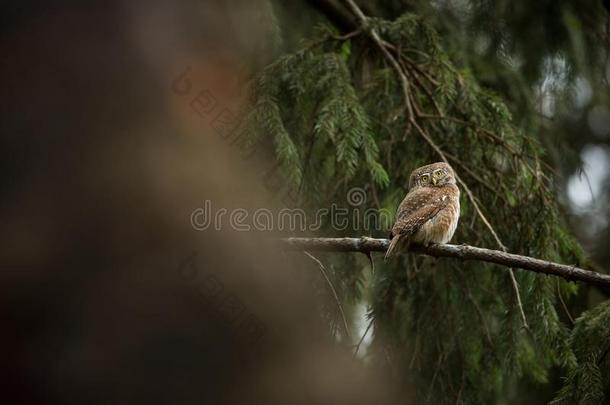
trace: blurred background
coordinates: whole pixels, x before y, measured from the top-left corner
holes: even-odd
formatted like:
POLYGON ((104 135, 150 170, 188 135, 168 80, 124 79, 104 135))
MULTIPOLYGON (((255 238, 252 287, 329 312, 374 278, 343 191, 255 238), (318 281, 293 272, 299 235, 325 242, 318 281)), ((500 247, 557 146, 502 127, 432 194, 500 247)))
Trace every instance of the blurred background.
POLYGON ((215 113, 239 103, 240 78, 265 39, 266 27, 256 16, 262 14, 257 3, 195 2, 59 2, 3 3, 1 31, 2 145, 2 260, 0 307, 2 323, 3 403, 168 403, 372 403, 390 395, 381 377, 354 366, 351 352, 337 349, 318 316, 307 277, 290 261, 249 235, 220 232, 196 232, 190 224, 190 213, 208 200, 225 207, 270 206, 257 164, 245 161, 211 126, 213 116, 194 111, 190 101, 206 89, 214 96, 215 113), (189 95, 176 92, 173 82, 189 67, 191 71, 189 95))
MULTIPOLYGON (((381 288, 364 257, 335 259, 323 257, 345 307, 352 334, 342 329, 334 298, 315 261, 302 254, 284 253, 273 243, 275 232, 237 232, 229 228, 193 230, 190 215, 207 201, 227 209, 278 208, 300 204, 310 209, 326 205, 360 180, 329 176, 335 195, 304 181, 296 190, 283 187, 292 180, 285 166, 290 152, 278 153, 272 140, 258 148, 233 142, 230 135, 242 125, 243 110, 262 96, 251 85, 281 55, 294 53, 318 37, 320 26, 329 27, 335 37, 354 31, 356 20, 342 1, 208 1, 3 2, 0 17, 0 127, 1 131, 0 256, 0 355, 2 359, 5 403, 61 404, 66 403, 421 403, 420 389, 431 403, 438 393, 448 402, 479 403, 456 389, 433 384, 456 377, 426 376, 430 389, 417 378, 420 368, 434 371, 435 359, 403 368, 377 359, 392 356, 390 338, 375 346, 372 336, 383 338, 382 329, 365 336, 358 357, 352 353, 380 305, 369 282, 381 288), (354 279, 344 276, 357 267, 360 275, 354 279)), ((610 267, 610 58, 610 21, 607 1, 392 1, 357 1, 367 15, 391 22, 408 11, 430 23, 456 69, 498 95, 512 115, 512 124, 540 143, 561 217, 584 250, 584 265, 606 273, 610 267)), ((550 401, 562 386, 565 373, 557 362, 543 380, 503 380, 489 397, 498 404, 530 398, 532 404, 550 401)), ((389 180, 378 170, 368 186, 368 155, 356 167, 366 172, 368 204, 381 198, 381 206, 394 209, 405 189, 383 159, 389 180)), ((584 286, 565 295, 574 317, 608 299, 608 293, 584 286)), ((341 235, 359 237, 364 232, 351 227, 341 235)), ((314 180, 322 163, 301 176, 314 180)), ((461 363, 454 357, 447 357, 447 369, 461 363)), ((475 376, 463 390, 477 391, 475 376)), ((344 54, 358 51, 339 44, 344 54)), ((541 355, 532 343, 531 358, 541 355)), ((478 303, 487 317, 484 298, 478 303)), ((424 260, 422 267, 437 265, 424 260)))

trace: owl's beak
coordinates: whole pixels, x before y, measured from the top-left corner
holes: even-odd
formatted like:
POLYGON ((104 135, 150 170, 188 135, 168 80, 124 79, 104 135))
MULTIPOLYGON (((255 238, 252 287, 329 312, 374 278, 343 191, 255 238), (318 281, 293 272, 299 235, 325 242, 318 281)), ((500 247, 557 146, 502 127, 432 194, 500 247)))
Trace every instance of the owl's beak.
POLYGON ((431 179, 433 184, 435 185, 437 184, 437 180, 436 177, 432 176, 432 177, 431 179))

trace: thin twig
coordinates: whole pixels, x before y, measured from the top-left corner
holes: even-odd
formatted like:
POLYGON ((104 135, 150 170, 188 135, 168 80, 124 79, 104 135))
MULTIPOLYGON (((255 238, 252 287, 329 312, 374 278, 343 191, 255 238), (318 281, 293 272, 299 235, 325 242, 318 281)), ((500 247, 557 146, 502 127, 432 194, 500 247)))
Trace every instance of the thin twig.
POLYGON ((561 303, 564 310, 572 325, 574 325, 575 322, 569 310, 568 309, 566 304, 563 299, 559 282, 559 280, 557 280, 557 291, 560 302, 561 303))
POLYGON ((401 59, 405 60, 406 63, 418 72, 424 77, 432 84, 437 87, 441 86, 441 83, 435 79, 424 69, 410 58, 403 54, 401 54, 401 59))
MULTIPOLYGON (((450 121, 474 128, 478 132, 482 133, 502 147, 513 156, 518 157, 521 161, 526 162, 522 152, 517 151, 511 146, 500 136, 494 132, 473 122, 464 120, 456 117, 443 115, 425 114, 421 114, 418 118, 441 120, 446 120, 450 121)), ((543 173, 537 172, 528 164, 525 164, 526 169, 535 177, 541 177, 548 181, 550 181, 549 177, 543 173)), ((546 185, 541 182, 542 186, 546 189, 546 185)), ((549 167, 548 164, 545 165, 549 167)))
POLYGON ((371 28, 368 23, 368 18, 353 0, 344 0, 348 7, 359 20, 363 29, 368 31, 370 37, 396 71, 399 77, 409 117, 413 117, 413 111, 410 100, 409 91, 409 82, 400 65, 384 45, 384 42, 374 28, 371 28))
POLYGON ((437 347, 440 353, 439 352, 439 357, 438 359, 436 368, 431 381, 426 399, 427 404, 430 400, 432 395, 432 391, 439 371, 443 361, 444 355, 442 349, 437 337, 437 347))
POLYGON ((478 182, 482 186, 502 200, 506 205, 508 202, 504 196, 496 189, 489 184, 489 181, 486 181, 480 177, 475 173, 462 161, 453 155, 447 152, 444 152, 446 156, 454 162, 472 178, 478 182))
POLYGON ((343 321, 345 330, 347 335, 350 340, 351 336, 349 329, 346 317, 344 311, 337 293, 335 288, 327 274, 324 266, 321 261, 307 251, 304 251, 304 254, 308 256, 318 264, 320 270, 333 294, 343 321))
POLYGON ((374 319, 371 319, 368 325, 360 339, 355 349, 354 355, 352 356, 356 357, 358 353, 359 349, 370 329, 374 321, 374 319))

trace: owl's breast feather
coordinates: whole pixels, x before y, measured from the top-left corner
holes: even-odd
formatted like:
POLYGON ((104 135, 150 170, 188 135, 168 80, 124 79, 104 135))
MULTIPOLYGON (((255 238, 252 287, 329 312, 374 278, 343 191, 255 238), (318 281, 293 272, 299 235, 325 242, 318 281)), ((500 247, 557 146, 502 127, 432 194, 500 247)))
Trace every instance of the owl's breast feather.
POLYGON ((456 196, 443 195, 441 199, 449 198, 451 199, 444 208, 439 211, 435 216, 423 224, 421 228, 413 235, 413 242, 426 244, 431 243, 446 243, 450 241, 457 227, 460 213, 459 194, 456 196))

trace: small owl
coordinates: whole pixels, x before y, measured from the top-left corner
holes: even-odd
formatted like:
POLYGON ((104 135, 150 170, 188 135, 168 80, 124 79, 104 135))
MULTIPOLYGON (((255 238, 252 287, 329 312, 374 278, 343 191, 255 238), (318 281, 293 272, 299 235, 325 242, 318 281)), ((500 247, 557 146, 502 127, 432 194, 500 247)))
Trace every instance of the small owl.
POLYGON ((409 191, 397 210, 396 219, 390 235, 390 244, 385 256, 387 260, 399 244, 414 242, 427 245, 431 243, 447 243, 452 237, 456 229, 460 213, 460 192, 456 184, 454 171, 448 163, 438 162, 418 168, 411 173, 409 183, 409 191))

